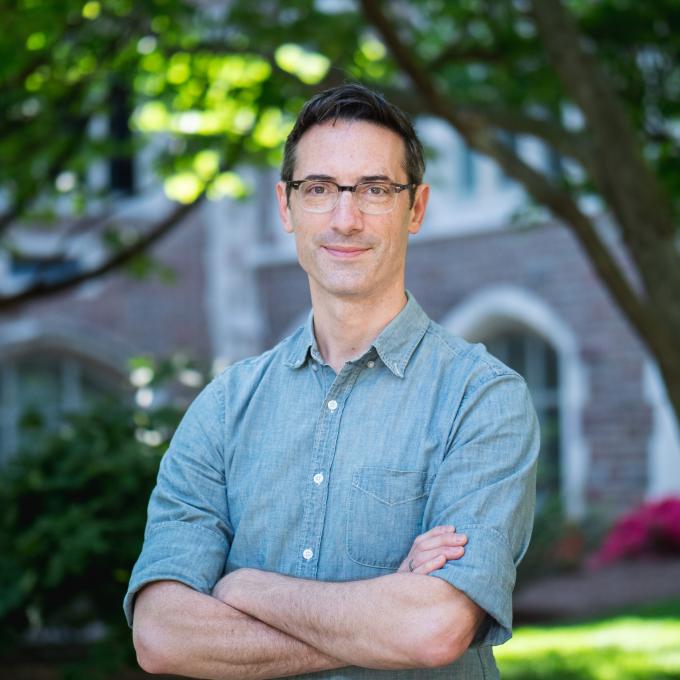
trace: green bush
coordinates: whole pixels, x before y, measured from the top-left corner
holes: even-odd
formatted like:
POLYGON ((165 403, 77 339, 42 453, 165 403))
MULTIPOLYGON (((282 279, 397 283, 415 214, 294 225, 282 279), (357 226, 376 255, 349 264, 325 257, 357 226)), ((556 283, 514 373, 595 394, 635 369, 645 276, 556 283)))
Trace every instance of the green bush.
POLYGON ((531 540, 526 554, 518 569, 517 578, 517 587, 519 588, 538 578, 578 569, 584 564, 588 555, 599 541, 603 532, 603 520, 593 513, 580 522, 570 520, 566 517, 561 500, 556 494, 542 499, 537 505, 531 540))
POLYGON ((105 636, 95 647, 105 655, 109 664, 132 659, 132 648, 121 605, 131 570, 141 548, 148 498, 154 483, 159 462, 181 414, 173 408, 149 412, 116 401, 98 403, 90 412, 69 417, 57 433, 32 437, 31 449, 18 453, 2 470, 0 478, 0 638, 0 652, 6 652, 30 633, 47 627, 75 631, 94 622, 104 625, 105 636))

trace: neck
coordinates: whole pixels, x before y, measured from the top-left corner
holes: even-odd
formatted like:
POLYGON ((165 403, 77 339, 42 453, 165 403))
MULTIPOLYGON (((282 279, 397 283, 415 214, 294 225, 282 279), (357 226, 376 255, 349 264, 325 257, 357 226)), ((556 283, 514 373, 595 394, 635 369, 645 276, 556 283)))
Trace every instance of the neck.
POLYGON ((311 292, 314 321, 314 330, 319 350, 324 360, 338 374, 345 362, 363 355, 379 334, 402 309, 406 305, 407 299, 402 284, 386 295, 368 298, 329 296, 312 288, 311 292))

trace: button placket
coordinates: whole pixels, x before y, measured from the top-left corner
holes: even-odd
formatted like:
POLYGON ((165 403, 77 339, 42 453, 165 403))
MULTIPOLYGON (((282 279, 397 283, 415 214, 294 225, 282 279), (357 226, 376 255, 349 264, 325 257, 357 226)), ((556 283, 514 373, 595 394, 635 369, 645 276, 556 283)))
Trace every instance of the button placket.
MULTIPOLYGON (((295 570, 298 577, 316 578, 319 554, 323 531, 329 487, 326 476, 331 473, 333 459, 336 451, 339 428, 344 405, 361 370, 359 365, 347 366, 334 379, 322 403, 314 434, 314 443, 310 463, 310 469, 306 490, 297 564, 295 570)), ((322 376, 325 372, 325 366, 320 366, 317 375, 322 376)))

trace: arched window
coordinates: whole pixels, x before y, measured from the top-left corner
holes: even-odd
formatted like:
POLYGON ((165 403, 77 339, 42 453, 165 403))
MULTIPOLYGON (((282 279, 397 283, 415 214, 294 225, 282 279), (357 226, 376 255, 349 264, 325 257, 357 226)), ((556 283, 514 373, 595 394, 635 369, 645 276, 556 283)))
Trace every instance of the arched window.
POLYGON ((527 381, 540 423, 541 433, 541 452, 539 458, 537 484, 537 498, 539 506, 547 499, 559 497, 562 487, 561 472, 559 394, 558 358, 553 348, 542 338, 528 329, 520 326, 513 326, 498 331, 487 337, 482 339, 490 353, 521 374, 527 381))
POLYGON ((557 475, 562 503, 567 516, 573 519, 582 518, 586 510, 585 490, 589 463, 589 448, 583 432, 583 412, 588 396, 588 376, 580 356, 578 337, 558 314, 542 299, 533 292, 507 284, 499 284, 482 289, 462 302, 444 318, 442 323, 449 331, 470 341, 481 341, 486 343, 491 352, 524 375, 530 387, 542 424, 546 462, 542 464, 540 486, 550 488, 548 481, 551 476, 544 468, 558 461, 557 475), (514 349, 504 346, 504 336, 519 335, 524 340, 516 340, 514 349))
POLYGON ((28 353, 8 356, 0 359, 0 464, 31 441, 23 430, 21 421, 29 415, 39 419, 43 428, 52 429, 59 425, 65 413, 81 409, 101 396, 119 394, 122 388, 122 379, 111 370, 72 354, 61 351, 45 349, 35 350, 28 353))

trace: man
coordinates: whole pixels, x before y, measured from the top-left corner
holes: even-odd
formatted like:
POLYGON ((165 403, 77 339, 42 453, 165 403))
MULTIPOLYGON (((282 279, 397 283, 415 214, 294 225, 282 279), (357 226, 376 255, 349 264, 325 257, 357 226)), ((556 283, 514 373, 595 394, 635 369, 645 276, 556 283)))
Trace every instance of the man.
POLYGON ((295 237, 299 261, 309 278, 313 311, 306 325, 269 352, 231 366, 202 392, 186 414, 162 463, 151 501, 144 547, 133 573, 125 604, 139 660, 146 670, 209 678, 266 678, 307 674, 327 678, 497 678, 491 647, 509 638, 515 567, 527 547, 532 522, 538 435, 535 415, 523 379, 486 353, 483 347, 452 337, 428 318, 403 285, 408 236, 419 231, 428 199, 421 146, 407 117, 380 96, 358 85, 345 85, 318 95, 305 105, 288 139, 277 196, 284 229, 295 237))

